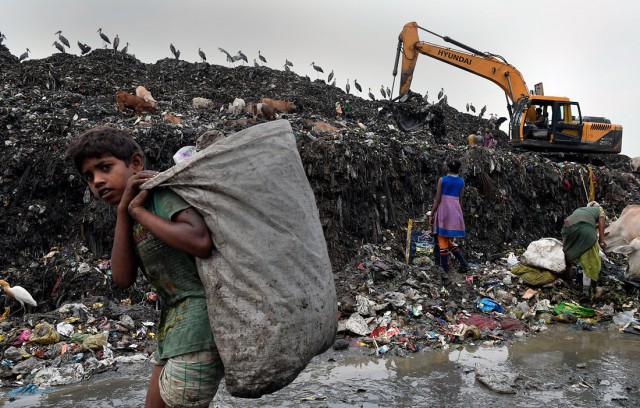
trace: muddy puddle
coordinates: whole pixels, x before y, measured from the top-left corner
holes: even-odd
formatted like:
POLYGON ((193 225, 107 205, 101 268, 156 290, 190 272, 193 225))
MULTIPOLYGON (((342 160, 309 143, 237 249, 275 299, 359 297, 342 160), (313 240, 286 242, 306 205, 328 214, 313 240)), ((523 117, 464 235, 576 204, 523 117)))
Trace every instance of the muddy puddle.
MULTIPOLYGON (((615 330, 583 331, 571 326, 557 326, 552 330, 509 346, 491 347, 472 345, 445 352, 430 351, 411 355, 407 358, 383 358, 365 356, 358 350, 343 352, 330 351, 316 358, 294 383, 277 393, 255 400, 233 399, 223 388, 211 405, 218 407, 310 406, 315 407, 382 407, 436 406, 463 407, 477 406, 508 407, 571 406, 575 407, 640 406, 640 386, 638 366, 640 362, 640 337, 615 330), (508 389, 513 394, 503 394, 490 389, 476 378, 480 373, 508 389)), ((11 407, 134 407, 143 405, 149 366, 128 366, 116 372, 102 374, 80 384, 55 388, 49 393, 24 397, 12 401, 2 398, 0 406, 11 407)))

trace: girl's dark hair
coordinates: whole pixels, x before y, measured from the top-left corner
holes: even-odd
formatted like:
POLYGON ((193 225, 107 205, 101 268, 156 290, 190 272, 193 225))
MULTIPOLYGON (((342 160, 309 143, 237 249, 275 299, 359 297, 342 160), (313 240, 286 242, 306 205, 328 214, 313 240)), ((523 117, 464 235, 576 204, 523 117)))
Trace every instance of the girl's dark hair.
POLYGON ((129 133, 123 130, 106 126, 99 126, 91 129, 79 135, 71 145, 66 149, 66 155, 73 160, 75 168, 80 172, 85 159, 90 158, 99 158, 110 155, 125 162, 129 166, 132 156, 136 153, 143 154, 142 150, 129 133))
POLYGON ((456 159, 453 159, 447 163, 447 166, 450 172, 457 174, 459 171, 462 165, 460 161, 456 159))

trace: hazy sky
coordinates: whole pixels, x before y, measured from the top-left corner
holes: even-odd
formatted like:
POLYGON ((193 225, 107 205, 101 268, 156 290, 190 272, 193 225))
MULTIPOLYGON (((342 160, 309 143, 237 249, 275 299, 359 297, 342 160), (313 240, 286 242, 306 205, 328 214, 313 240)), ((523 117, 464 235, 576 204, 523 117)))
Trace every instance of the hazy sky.
MULTIPOLYGON (((29 47, 32 58, 41 58, 58 51, 52 45, 57 29, 72 43, 71 53, 79 53, 76 42, 80 40, 95 48, 102 44, 97 31, 99 27, 112 39, 118 33, 122 46, 129 41, 129 52, 144 62, 150 63, 171 55, 168 44, 173 43, 181 52, 181 60, 198 61, 198 46, 205 52, 210 63, 226 65, 225 56, 217 50, 220 46, 233 54, 242 49, 252 63, 259 49, 267 59, 269 67, 281 69, 286 57, 293 62, 295 73, 316 78, 311 62, 322 67, 326 75, 333 69, 339 86, 357 78, 366 95, 370 86, 378 98, 380 85, 392 87, 392 73, 398 35, 406 22, 415 21, 421 26, 481 50, 501 55, 522 73, 530 89, 538 82, 543 82, 545 94, 568 97, 580 103, 582 115, 603 116, 623 126, 623 154, 640 157, 640 123, 633 120, 636 114, 634 102, 640 87, 638 46, 633 46, 640 37, 640 0, 599 1, 539 0, 535 1, 459 0, 436 1, 328 0, 214 1, 208 0, 157 1, 3 0, 0 21, 0 31, 8 38, 3 42, 17 56, 29 47)), ((464 112, 467 101, 479 108, 486 104, 488 112, 508 117, 504 93, 490 81, 422 55, 416 68, 412 89, 423 94, 427 90, 432 99, 443 86, 450 105, 464 112)), ((421 40, 449 46, 431 35, 420 33, 421 40)))

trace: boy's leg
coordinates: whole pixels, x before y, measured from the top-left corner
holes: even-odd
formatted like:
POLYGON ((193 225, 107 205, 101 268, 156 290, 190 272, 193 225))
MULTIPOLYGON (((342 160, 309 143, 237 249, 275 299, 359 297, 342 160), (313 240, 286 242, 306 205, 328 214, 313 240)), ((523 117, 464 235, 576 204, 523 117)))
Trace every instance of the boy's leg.
POLYGON ((145 408, 167 408, 168 406, 162 399, 160 395, 159 379, 164 366, 160 365, 154 365, 148 389, 146 396, 145 404, 145 408))
POLYGON ((464 273, 465 272, 469 269, 469 265, 468 263, 462 254, 458 246, 457 245, 453 245, 450 250, 450 251, 460 263, 461 267, 459 271, 464 273))

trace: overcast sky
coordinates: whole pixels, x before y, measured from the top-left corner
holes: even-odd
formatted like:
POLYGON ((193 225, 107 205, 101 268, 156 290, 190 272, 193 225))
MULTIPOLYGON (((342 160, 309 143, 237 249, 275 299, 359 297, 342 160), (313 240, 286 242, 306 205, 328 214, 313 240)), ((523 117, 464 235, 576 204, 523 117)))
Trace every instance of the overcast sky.
MULTIPOLYGON (((169 43, 181 51, 181 60, 198 61, 198 46, 205 52, 210 63, 226 65, 224 55, 217 50, 220 46, 233 54, 242 49, 252 63, 259 49, 267 59, 269 67, 281 69, 286 58, 293 62, 296 74, 317 78, 311 62, 323 68, 326 76, 333 69, 339 86, 357 79, 364 89, 364 98, 370 86, 377 97, 381 85, 392 87, 392 72, 398 35, 406 22, 415 21, 421 26, 481 50, 501 55, 522 73, 530 89, 542 81, 546 95, 566 96, 580 103, 582 115, 603 116, 623 126, 623 154, 640 157, 640 124, 632 119, 638 114, 635 102, 640 86, 638 47, 633 45, 640 37, 640 0, 599 1, 539 0, 531 2, 518 1, 476 0, 417 1, 347 0, 302 1, 298 0, 244 1, 240 0, 219 2, 209 0, 153 1, 110 0, 101 2, 73 0, 18 0, 1 2, 0 31, 7 37, 4 43, 14 55, 21 55, 27 47, 32 51, 31 58, 43 58, 57 51, 52 45, 59 29, 72 44, 71 52, 78 54, 77 40, 96 48, 101 46, 98 27, 112 39, 118 33, 122 47, 129 41, 129 52, 147 64, 170 56, 169 43)), ((508 117, 503 91, 489 81, 425 56, 420 56, 411 90, 434 97, 444 87, 450 105, 464 112, 467 101, 479 108, 486 104, 488 112, 508 117)), ((421 40, 448 46, 437 38, 421 32, 421 40)))

